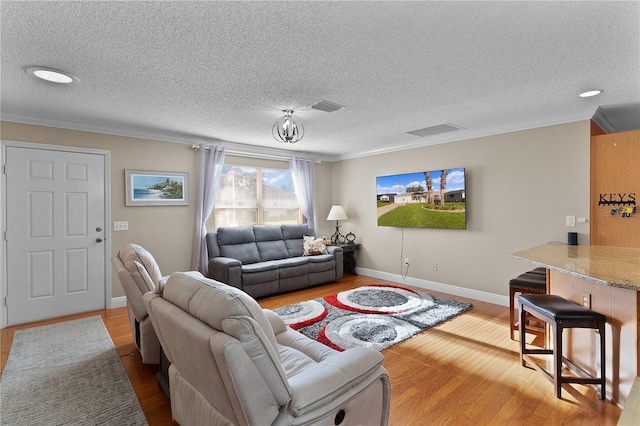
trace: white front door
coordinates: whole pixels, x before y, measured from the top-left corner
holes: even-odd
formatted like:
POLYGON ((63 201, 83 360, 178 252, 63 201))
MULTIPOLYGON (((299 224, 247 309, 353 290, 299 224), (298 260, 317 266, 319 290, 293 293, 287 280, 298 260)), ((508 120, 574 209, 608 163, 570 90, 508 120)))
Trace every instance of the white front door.
POLYGON ((6 209, 7 321, 10 325, 99 309, 106 308, 105 243, 105 161, 103 155, 55 150, 23 148, 7 146, 6 151, 6 209))

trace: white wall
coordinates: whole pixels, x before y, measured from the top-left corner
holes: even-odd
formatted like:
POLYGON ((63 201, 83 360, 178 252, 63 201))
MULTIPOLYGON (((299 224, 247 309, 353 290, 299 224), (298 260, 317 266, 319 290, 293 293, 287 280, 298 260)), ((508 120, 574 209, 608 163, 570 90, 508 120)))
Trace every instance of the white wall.
POLYGON ((589 218, 590 121, 572 123, 444 144, 398 152, 342 161, 333 164, 335 202, 344 205, 349 220, 344 222, 343 233, 354 232, 362 246, 357 261, 361 271, 403 280, 401 276, 402 258, 409 257, 411 262, 406 283, 414 285, 440 283, 465 289, 469 295, 478 292, 499 295, 506 304, 509 279, 532 268, 531 264, 511 257, 509 253, 553 241, 567 242, 567 231, 579 232, 579 244, 589 244, 589 224, 579 224, 574 228, 565 227, 565 215, 589 218), (375 177, 379 176, 456 167, 466 167, 467 230, 450 230, 377 227, 375 177), (438 271, 433 270, 433 262, 438 262, 438 271))

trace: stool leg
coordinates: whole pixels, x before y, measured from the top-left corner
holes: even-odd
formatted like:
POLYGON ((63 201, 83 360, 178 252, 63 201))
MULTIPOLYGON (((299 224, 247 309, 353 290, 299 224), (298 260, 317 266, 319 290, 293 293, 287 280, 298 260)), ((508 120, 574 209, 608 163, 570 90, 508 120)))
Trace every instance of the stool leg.
POLYGON ((556 393, 557 398, 561 398, 562 382, 561 383, 562 359, 562 340, 563 328, 562 324, 554 323, 552 325, 554 339, 553 358, 555 372, 554 377, 554 385, 556 393))
POLYGON ((510 334, 511 340, 514 340, 514 329, 515 319, 514 302, 515 288, 511 287, 510 288, 510 334))
POLYGON ((525 324, 524 320, 526 315, 526 312, 522 304, 520 304, 519 309, 519 316, 520 320, 519 325, 520 347, 520 360, 522 366, 527 366, 523 356, 526 350, 526 335, 525 324))
POLYGON ((600 352, 601 372, 600 370, 601 384, 600 399, 604 401, 606 394, 606 364, 605 349, 606 345, 605 332, 605 324, 599 324, 600 342, 600 352))

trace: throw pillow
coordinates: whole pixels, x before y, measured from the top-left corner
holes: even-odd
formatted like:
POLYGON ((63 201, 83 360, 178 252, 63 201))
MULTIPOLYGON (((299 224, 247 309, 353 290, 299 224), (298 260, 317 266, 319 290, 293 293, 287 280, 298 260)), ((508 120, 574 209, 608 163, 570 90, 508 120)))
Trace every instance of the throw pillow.
POLYGON ((303 236, 303 256, 312 256, 316 255, 327 254, 328 252, 324 243, 324 238, 316 238, 312 236, 303 236))

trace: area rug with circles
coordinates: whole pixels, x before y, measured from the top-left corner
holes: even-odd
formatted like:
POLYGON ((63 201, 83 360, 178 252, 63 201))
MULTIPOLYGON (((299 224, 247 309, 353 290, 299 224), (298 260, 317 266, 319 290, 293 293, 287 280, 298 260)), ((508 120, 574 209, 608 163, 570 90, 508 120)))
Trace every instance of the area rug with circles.
POLYGON ((360 287, 312 300, 301 302, 274 310, 288 325, 309 337, 340 351, 351 347, 366 346, 378 350, 382 350, 400 342, 420 332, 450 319, 471 308, 473 304, 390 284, 381 283, 360 287))

